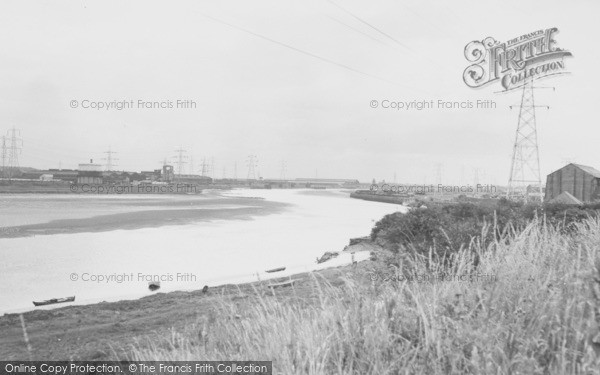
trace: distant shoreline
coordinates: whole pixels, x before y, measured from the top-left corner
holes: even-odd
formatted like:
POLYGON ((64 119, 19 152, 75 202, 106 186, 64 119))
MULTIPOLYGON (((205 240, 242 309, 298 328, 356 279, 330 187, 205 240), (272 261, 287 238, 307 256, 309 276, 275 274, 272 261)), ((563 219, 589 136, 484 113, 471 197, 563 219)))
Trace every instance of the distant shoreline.
POLYGON ((117 230, 132 230, 146 228, 155 228, 167 225, 183 225, 195 222, 218 220, 246 220, 256 216, 279 213, 290 204, 285 203, 268 201, 256 198, 224 197, 200 199, 194 198, 171 201, 161 201, 160 197, 164 195, 157 195, 158 201, 154 202, 143 202, 143 206, 138 210, 79 218, 54 220, 43 223, 0 227, 0 238, 16 238, 43 235, 101 232, 117 230), (210 206, 232 206, 235 208, 215 209, 210 206))

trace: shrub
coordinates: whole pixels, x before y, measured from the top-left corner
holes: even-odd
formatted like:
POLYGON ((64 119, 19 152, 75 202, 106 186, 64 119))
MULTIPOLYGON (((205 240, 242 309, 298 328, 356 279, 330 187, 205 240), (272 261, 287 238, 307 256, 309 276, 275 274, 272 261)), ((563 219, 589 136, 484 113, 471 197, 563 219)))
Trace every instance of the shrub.
POLYGON ((389 215, 377 222, 371 233, 372 240, 380 240, 392 250, 408 249, 423 254, 428 254, 431 249, 435 249, 438 255, 455 252, 477 238, 484 243, 492 241, 496 241, 509 231, 521 230, 532 220, 536 218, 544 218, 550 225, 557 225, 566 233, 572 231, 575 225, 588 218, 597 216, 600 204, 595 204, 578 207, 550 204, 544 205, 526 204, 500 199, 494 204, 478 204, 461 202, 456 204, 436 205, 431 205, 427 208, 412 209, 406 214, 397 213, 389 215))

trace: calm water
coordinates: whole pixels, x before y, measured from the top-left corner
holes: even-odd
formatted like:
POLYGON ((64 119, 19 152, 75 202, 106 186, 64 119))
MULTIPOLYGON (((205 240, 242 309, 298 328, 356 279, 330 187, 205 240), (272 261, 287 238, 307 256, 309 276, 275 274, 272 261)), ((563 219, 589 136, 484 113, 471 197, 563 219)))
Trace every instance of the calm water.
MULTIPOLYGON (((347 193, 337 191, 293 190, 232 190, 223 195, 258 197, 273 201, 291 203, 290 207, 280 213, 255 217, 250 220, 216 220, 185 225, 94 233, 61 234, 20 238, 0 239, 0 312, 12 312, 33 308, 32 301, 76 295, 78 304, 136 298, 151 294, 147 287, 147 278, 162 278, 160 292, 200 289, 204 286, 256 280, 269 277, 263 270, 286 265, 287 271, 276 276, 316 269, 315 258, 327 251, 341 251, 350 238, 368 235, 374 223, 386 214, 402 210, 402 206, 351 199, 347 193), (103 277, 112 279, 108 281, 92 281, 103 277)), ((42 208, 33 218, 29 215, 3 215, 0 224, 6 226, 84 216, 86 211, 80 207, 87 197, 34 196, 27 204, 42 208), (64 209, 73 206, 73 210, 64 209)), ((123 204, 119 209, 104 207, 104 214, 128 211, 127 201, 136 197, 121 196, 123 204)), ((330 266, 348 262, 349 254, 323 265, 330 266)), ((10 195, 1 200, 11 200, 10 195)))

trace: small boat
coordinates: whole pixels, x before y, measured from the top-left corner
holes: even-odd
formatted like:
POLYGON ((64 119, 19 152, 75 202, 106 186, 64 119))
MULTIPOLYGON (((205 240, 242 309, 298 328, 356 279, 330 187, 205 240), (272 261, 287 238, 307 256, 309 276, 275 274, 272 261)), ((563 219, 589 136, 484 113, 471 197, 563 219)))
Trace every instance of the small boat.
POLYGON ((55 304, 68 302, 72 302, 75 300, 75 296, 70 296, 72 297, 56 298, 43 301, 33 301, 34 306, 41 306, 55 304))
POLYGON ((292 279, 291 280, 283 281, 284 282, 275 283, 267 285, 267 287, 273 289, 281 287, 287 287, 292 286, 299 280, 292 279))
POLYGON ((160 281, 155 281, 157 282, 150 282, 148 283, 148 287, 150 291, 154 291, 160 289, 160 281))
POLYGON ((280 268, 276 268, 264 271, 267 273, 271 273, 284 271, 287 268, 285 267, 278 267, 280 268))
POLYGON ((323 263, 339 256, 339 253, 335 252, 326 252, 321 256, 323 257, 319 258, 317 256, 317 262, 318 264, 323 263))

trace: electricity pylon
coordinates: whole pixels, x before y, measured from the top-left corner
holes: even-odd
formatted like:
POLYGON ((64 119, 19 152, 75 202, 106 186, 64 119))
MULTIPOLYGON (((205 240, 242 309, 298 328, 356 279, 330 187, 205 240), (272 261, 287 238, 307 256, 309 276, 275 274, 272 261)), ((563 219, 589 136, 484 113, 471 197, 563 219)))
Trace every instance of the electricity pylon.
POLYGON ((2 135, 0 144, 1 148, 1 159, 2 167, 0 177, 3 178, 5 177, 6 162, 7 156, 7 152, 6 137, 2 135))
POLYGON ((112 171, 114 166, 116 166, 118 165, 113 162, 119 160, 111 155, 116 154, 116 152, 112 151, 110 146, 109 149, 109 150, 103 153, 107 154, 107 157, 102 159, 102 160, 106 160, 106 164, 105 165, 106 171, 112 171))
POLYGON ((248 166, 247 180, 256 180, 256 169, 258 161, 257 162, 257 157, 254 155, 249 155, 247 158, 247 168, 248 166))
POLYGON ((14 127, 8 130, 9 138, 9 144, 8 159, 9 163, 8 168, 8 178, 11 179, 13 174, 19 167, 19 163, 18 156, 21 152, 23 143, 22 138, 20 138, 20 131, 14 127))
POLYGON ((187 155, 183 155, 188 152, 180 147, 179 149, 175 150, 177 153, 176 157, 177 159, 176 163, 178 167, 177 170, 178 177, 180 177, 182 174, 184 166, 187 162, 184 160, 187 159, 187 155))
POLYGON ((540 170, 539 150, 537 133, 535 107, 541 107, 550 108, 547 106, 539 106, 535 105, 533 80, 531 78, 523 87, 518 123, 513 150, 508 188, 506 196, 510 199, 523 199, 526 201, 538 200, 542 202, 543 198, 540 170), (532 187, 535 193, 530 194, 528 190, 528 186, 532 187))

